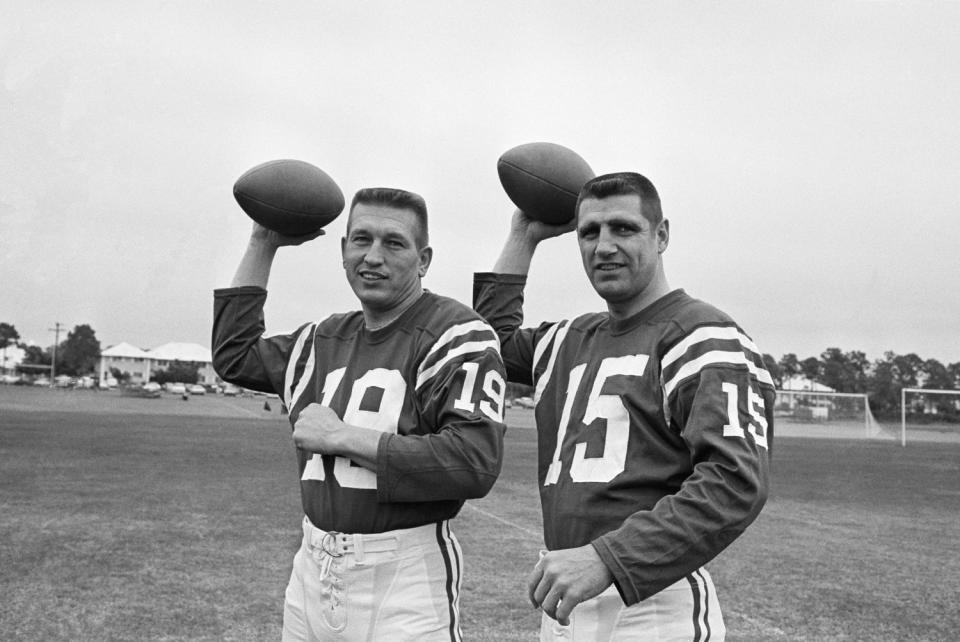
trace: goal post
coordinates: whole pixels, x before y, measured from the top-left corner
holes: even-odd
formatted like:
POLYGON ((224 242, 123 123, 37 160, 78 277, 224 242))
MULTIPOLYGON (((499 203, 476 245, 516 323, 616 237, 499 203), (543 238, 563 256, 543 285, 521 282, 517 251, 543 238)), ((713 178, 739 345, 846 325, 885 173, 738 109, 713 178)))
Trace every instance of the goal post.
POLYGON ((804 436, 831 438, 874 439, 896 439, 890 431, 882 431, 871 410, 867 393, 843 393, 828 391, 796 390, 776 390, 776 401, 775 408, 776 426, 782 427, 782 434, 804 436))
MULTIPOLYGON (((903 388, 901 391, 901 425, 900 436, 901 446, 906 446, 907 424, 907 411, 908 407, 907 400, 908 395, 915 395, 920 396, 924 404, 924 413, 927 412, 928 401, 927 396, 956 396, 958 399, 955 405, 960 413, 960 390, 931 389, 915 388, 903 388)), ((936 410, 934 406, 934 410, 932 414, 936 414, 936 410)))

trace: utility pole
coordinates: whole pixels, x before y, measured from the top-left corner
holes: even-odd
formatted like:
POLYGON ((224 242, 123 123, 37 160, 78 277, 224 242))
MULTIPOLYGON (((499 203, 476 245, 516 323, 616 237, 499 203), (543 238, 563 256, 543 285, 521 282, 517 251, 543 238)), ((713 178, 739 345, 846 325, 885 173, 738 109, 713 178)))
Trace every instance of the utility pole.
POLYGON ((55 384, 56 370, 56 359, 59 340, 59 333, 62 326, 61 322, 55 322, 55 328, 48 329, 48 331, 55 331, 55 342, 53 347, 51 371, 51 385, 55 384))

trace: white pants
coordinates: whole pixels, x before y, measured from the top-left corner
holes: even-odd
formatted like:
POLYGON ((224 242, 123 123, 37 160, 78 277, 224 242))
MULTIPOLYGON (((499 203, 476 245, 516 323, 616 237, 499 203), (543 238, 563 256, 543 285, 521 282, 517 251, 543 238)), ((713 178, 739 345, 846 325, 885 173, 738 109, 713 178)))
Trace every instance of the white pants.
POLYGON ((544 642, 553 641, 598 642, 615 641, 662 642, 672 641, 697 642, 722 642, 725 637, 725 629, 719 604, 712 580, 705 568, 701 568, 658 593, 632 606, 625 606, 616 588, 612 586, 599 595, 576 606, 571 614, 569 626, 562 626, 544 613, 541 624, 540 640, 544 642))
POLYGON ((462 567, 462 556, 459 544, 446 522, 376 534, 352 535, 324 532, 304 518, 302 544, 295 557, 285 596, 282 640, 286 641, 418 640, 461 641, 459 607, 462 567))

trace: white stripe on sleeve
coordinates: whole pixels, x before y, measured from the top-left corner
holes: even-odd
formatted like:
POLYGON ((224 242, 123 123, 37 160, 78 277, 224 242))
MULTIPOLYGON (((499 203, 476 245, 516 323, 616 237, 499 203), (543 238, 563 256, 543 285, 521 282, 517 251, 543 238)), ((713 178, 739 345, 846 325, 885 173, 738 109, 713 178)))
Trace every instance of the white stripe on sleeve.
POLYGON ((419 372, 415 388, 418 389, 433 377, 440 370, 453 359, 462 355, 482 352, 488 349, 499 351, 499 341, 495 340, 466 342, 448 351, 443 358, 439 359, 431 366, 419 372))
POLYGON ((531 371, 531 380, 535 380, 535 370, 545 351, 550 344, 551 340, 561 325, 559 322, 551 326, 544 335, 539 342, 535 345, 531 371))
MULTIPOLYGON (((661 361, 661 367, 665 369, 671 364, 681 358, 692 345, 709 340, 726 340, 739 339, 741 343, 749 342, 752 346, 752 342, 735 327, 731 326, 722 327, 714 326, 705 326, 697 329, 692 332, 670 350, 666 354, 661 361)), ((757 351, 754 345, 752 350, 757 351)))
POLYGON ((698 373, 708 365, 745 365, 750 373, 762 383, 773 385, 772 377, 764 368, 760 368, 741 351, 736 352, 730 351, 717 351, 708 352, 682 366, 678 370, 664 385, 665 394, 669 396, 680 382, 693 375, 698 373))
POLYGON ((482 351, 488 348, 493 348, 499 355, 500 347, 499 339, 489 324, 482 320, 474 320, 468 322, 455 325, 447 329, 435 342, 419 365, 418 369, 416 387, 417 389, 433 376, 438 370, 454 356, 462 355, 470 350, 463 350, 463 346, 472 346, 471 350, 482 351), (466 335, 473 332, 482 332, 489 333, 491 340, 466 342, 454 350, 450 350, 447 354, 428 367, 424 367, 431 357, 438 354, 459 337, 466 335))
POLYGON ((294 403, 302 394, 306 384, 312 374, 315 357, 315 350, 311 350, 304 370, 297 384, 295 392, 293 388, 296 366, 302 354, 306 341, 315 329, 315 324, 310 324, 303 329, 297 339, 289 359, 285 375, 284 398, 288 410, 292 409, 294 403))
MULTIPOLYGON (((453 341, 456 337, 477 331, 489 331, 496 339, 496 335, 487 322, 481 320, 472 321, 452 326, 445 331, 437 340, 424 358, 424 362, 432 355, 440 351, 446 345, 453 341)), ((498 352, 499 350, 499 339, 497 339, 498 352)))
MULTIPOLYGON (((556 362, 556 357, 570 327, 569 322, 562 322, 557 324, 558 330, 554 339, 552 350, 547 366, 544 372, 536 383, 534 399, 534 405, 538 404, 544 390, 549 381, 556 362)), ((547 341, 546 335, 542 343, 547 341)), ((540 349, 540 344, 538 344, 536 349, 540 349)))

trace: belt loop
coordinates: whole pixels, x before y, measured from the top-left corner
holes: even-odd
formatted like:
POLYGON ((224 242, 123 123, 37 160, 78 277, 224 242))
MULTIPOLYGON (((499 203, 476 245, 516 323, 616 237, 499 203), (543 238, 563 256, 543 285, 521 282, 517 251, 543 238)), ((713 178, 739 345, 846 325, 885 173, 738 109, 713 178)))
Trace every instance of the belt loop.
POLYGON ((354 533, 352 536, 354 549, 354 560, 356 564, 361 565, 364 561, 364 554, 363 535, 354 533))

